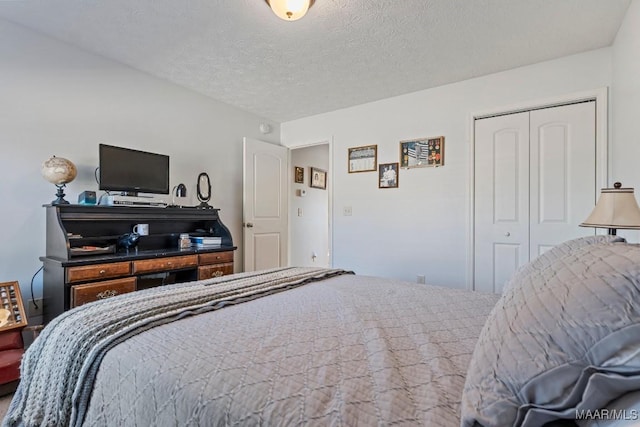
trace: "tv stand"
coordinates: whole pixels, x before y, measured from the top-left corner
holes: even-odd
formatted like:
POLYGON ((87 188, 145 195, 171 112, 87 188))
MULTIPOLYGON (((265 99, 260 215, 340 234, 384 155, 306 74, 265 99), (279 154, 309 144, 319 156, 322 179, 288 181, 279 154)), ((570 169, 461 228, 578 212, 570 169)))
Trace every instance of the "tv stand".
POLYGON ((234 272, 233 258, 235 249, 230 232, 218 217, 219 209, 172 209, 153 207, 87 206, 83 205, 48 205, 46 209, 46 255, 40 258, 44 265, 43 288, 44 319, 45 323, 67 310, 89 302, 155 286, 216 277, 234 272), (192 236, 221 236, 221 244, 217 246, 179 248, 178 238, 181 233, 188 233, 192 236), (133 226, 139 223, 149 224, 149 236, 140 236, 137 246, 128 250, 117 246, 118 238, 127 233, 131 233, 133 226))

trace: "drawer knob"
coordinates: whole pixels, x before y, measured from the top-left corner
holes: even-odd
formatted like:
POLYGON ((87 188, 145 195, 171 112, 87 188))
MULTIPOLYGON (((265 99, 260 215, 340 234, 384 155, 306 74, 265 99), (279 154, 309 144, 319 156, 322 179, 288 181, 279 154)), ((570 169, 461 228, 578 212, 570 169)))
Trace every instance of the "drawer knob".
POLYGON ((106 291, 99 292, 96 296, 97 299, 105 299, 113 297, 119 294, 117 290, 104 290, 106 291))
POLYGON ((216 259, 221 259, 221 256, 216 256, 216 259))
POLYGON ((103 269, 99 271, 99 274, 105 274, 106 272, 107 271, 103 269))

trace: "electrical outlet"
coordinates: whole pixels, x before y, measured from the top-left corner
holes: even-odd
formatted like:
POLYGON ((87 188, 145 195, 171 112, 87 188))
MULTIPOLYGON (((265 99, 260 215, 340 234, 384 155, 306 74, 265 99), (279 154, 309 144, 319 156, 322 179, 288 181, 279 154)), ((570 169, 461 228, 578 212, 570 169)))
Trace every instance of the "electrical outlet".
POLYGON ((343 209, 343 216, 352 216, 352 207, 350 206, 344 206, 343 209))
POLYGON ((28 317, 35 317, 42 316, 43 314, 43 299, 36 299, 35 302, 37 306, 37 309, 36 307, 33 300, 29 299, 28 304, 28 317))

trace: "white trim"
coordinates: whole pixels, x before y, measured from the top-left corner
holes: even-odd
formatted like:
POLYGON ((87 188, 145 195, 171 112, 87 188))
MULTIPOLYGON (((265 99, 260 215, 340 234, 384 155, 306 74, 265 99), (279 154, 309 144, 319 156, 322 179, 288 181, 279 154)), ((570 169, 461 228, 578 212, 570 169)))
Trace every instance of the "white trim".
POLYGON ((328 248, 329 252, 328 256, 329 260, 329 266, 333 268, 334 267, 333 256, 333 248, 334 234, 333 223, 334 219, 333 198, 333 184, 335 180, 333 148, 334 144, 333 145, 334 139, 332 135, 331 140, 327 142, 329 145, 329 175, 330 179, 328 185, 328 204, 329 214, 328 218, 329 222, 328 239, 329 237, 328 248))
POLYGON ((474 212, 475 208, 475 120, 492 116, 509 114, 593 100, 596 102, 596 194, 593 195, 595 201, 599 192, 599 187, 603 188, 608 186, 609 159, 608 154, 608 87, 603 87, 597 89, 569 94, 562 96, 533 101, 525 102, 504 107, 495 108, 469 114, 469 135, 470 145, 469 168, 469 197, 467 203, 468 216, 467 233, 468 238, 466 286, 469 290, 474 290, 475 226, 474 212))

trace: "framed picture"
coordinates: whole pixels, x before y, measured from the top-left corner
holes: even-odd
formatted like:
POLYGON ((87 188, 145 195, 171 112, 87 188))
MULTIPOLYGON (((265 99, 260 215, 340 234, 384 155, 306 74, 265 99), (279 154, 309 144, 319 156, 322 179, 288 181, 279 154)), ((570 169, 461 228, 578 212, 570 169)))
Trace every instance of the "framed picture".
POLYGON ((368 146, 364 146, 349 148, 348 151, 348 173, 376 171, 377 169, 377 145, 370 145, 368 146))
POLYGON ((412 140, 400 141, 400 167, 404 168, 425 167, 436 167, 444 165, 444 136, 436 137, 412 140))
POLYGON ((295 166, 294 169, 294 182, 297 183, 304 183, 304 168, 295 166))
POLYGON ((380 164, 378 169, 379 179, 379 188, 398 188, 399 176, 398 177, 399 169, 399 163, 392 163, 380 164))
POLYGON ((315 188, 326 189, 327 181, 326 171, 313 167, 310 168, 311 174, 311 178, 310 187, 315 188))

